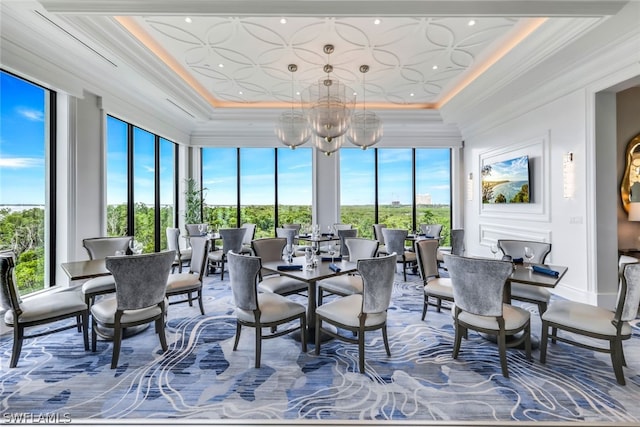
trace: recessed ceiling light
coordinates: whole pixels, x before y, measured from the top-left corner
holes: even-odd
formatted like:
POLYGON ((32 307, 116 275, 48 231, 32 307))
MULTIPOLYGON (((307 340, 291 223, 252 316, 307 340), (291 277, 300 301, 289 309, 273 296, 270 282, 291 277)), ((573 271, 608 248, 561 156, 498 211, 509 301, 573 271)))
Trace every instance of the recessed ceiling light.
POLYGON ((287 23, 287 19, 285 18, 281 18, 280 21, 281 24, 285 24, 287 23))
POLYGON ((219 64, 218 65, 219 68, 224 68, 224 64, 221 63, 219 64))
POLYGON ((438 69, 438 65, 433 65, 432 68, 433 70, 437 70, 438 69))
POLYGON ((186 17, 185 20, 186 23, 192 23, 192 19, 190 17, 186 17))
POLYGON ((299 96, 301 94, 300 91, 296 91, 296 95, 299 96))
POLYGON ((374 22, 375 25, 379 25, 381 22, 381 20, 379 19, 375 19, 374 22))
POLYGON ((473 19, 472 19, 468 21, 468 26, 474 26, 476 23, 477 22, 473 19))
POLYGON ((239 95, 243 95, 243 92, 241 91, 238 92, 239 95))
POLYGON ((414 93, 410 93, 410 97, 413 97, 414 95, 414 93))

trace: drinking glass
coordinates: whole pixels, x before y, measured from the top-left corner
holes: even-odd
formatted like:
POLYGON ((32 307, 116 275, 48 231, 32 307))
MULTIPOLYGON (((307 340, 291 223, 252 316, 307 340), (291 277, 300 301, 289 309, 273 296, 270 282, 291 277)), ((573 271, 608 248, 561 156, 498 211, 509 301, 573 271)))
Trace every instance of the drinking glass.
POLYGON ((198 224, 198 230, 201 236, 205 234, 206 226, 205 224, 198 224))
POLYGON ((143 249, 143 245, 138 241, 136 239, 132 239, 129 243, 129 247, 133 255, 134 254, 141 254, 143 249))
POLYGON ((287 261, 288 263, 292 263, 293 261, 293 246, 288 244, 285 248, 285 252, 287 257, 287 261))
MULTIPOLYGON (((525 246, 524 249, 524 255, 527 260, 529 264, 531 264, 531 260, 534 258, 535 254, 532 248, 527 246, 525 246)), ((531 266, 526 267, 530 269, 531 269, 531 266)))
POLYGON ((334 262, 334 258, 336 251, 336 250, 333 244, 331 244, 328 249, 329 255, 331 256, 331 260, 332 264, 334 262))
POLYGON ((305 248, 305 256, 306 268, 308 269, 312 269, 313 267, 313 261, 314 253, 313 249, 309 246, 305 248))
POLYGON ((495 259, 499 250, 497 244, 496 245, 495 243, 490 246, 490 249, 494 257, 495 259))

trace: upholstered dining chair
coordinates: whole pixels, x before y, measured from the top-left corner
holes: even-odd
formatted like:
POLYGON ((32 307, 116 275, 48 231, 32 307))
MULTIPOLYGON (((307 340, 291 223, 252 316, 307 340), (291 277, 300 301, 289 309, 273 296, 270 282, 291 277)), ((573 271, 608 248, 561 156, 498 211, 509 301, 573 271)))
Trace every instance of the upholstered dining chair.
POLYGON ((198 301, 201 314, 204 315, 203 297, 202 290, 202 279, 207 266, 207 259, 210 241, 207 237, 195 236, 190 238, 192 250, 192 257, 188 272, 182 273, 171 273, 167 279, 166 295, 169 300, 170 305, 187 302, 192 306, 195 292, 198 301), (182 299, 170 298, 179 295, 187 295, 182 299))
POLYGON ((257 285, 261 264, 260 257, 241 255, 229 251, 228 258, 230 285, 236 309, 236 331, 233 351, 237 350, 240 338, 242 327, 247 326, 255 329, 255 368, 260 368, 261 362, 261 348, 263 339, 272 339, 300 329, 302 352, 307 352, 306 335, 306 308, 302 305, 275 293, 258 293, 257 285), (277 331, 277 326, 299 320, 299 326, 277 331), (269 328, 272 332, 268 334, 263 334, 263 328, 269 328))
POLYGON ((349 252, 348 248, 345 244, 345 239, 352 238, 356 238, 358 234, 358 229, 344 229, 340 230, 337 230, 338 235, 340 240, 340 257, 349 257, 349 252))
MULTIPOLYGON (((172 250, 175 251, 176 255, 172 268, 174 267, 178 267, 178 271, 180 274, 185 263, 188 265, 190 264, 192 256, 192 248, 181 248, 180 241, 180 228, 166 227, 167 246, 168 250, 172 250)), ((189 241, 191 240, 189 237, 189 241)))
POLYGON ((623 369, 626 363, 622 341, 631 338, 633 331, 629 322, 633 321, 637 316, 640 299, 640 262, 625 263, 621 261, 619 276, 619 285, 618 296, 615 310, 611 311, 605 308, 567 300, 561 300, 553 302, 542 316, 542 332, 540 350, 540 363, 546 363, 547 345, 549 338, 553 344, 558 341, 594 351, 610 354, 614 373, 618 384, 626 385, 623 369), (608 341, 608 347, 594 345, 589 343, 590 339, 608 341), (559 330, 566 332, 559 335, 559 330), (583 339, 577 338, 576 335, 582 336, 583 339))
MULTIPOLYGON (((294 229, 295 231, 294 236, 299 235, 302 227, 302 224, 298 223, 284 223, 281 228, 288 229, 294 229)), ((293 243, 295 245, 299 245, 299 240, 294 238, 293 243)), ((275 235, 277 236, 275 237, 283 237, 281 236, 275 235)))
POLYGON ((427 238, 441 239, 441 234, 443 226, 442 224, 420 224, 420 232, 424 234, 427 238))
POLYGON ((13 328, 13 341, 11 357, 9 364, 9 368, 16 368, 19 359, 24 339, 29 339, 73 328, 77 328, 82 331, 85 351, 89 349, 88 338, 88 307, 83 297, 76 289, 68 288, 60 290, 48 291, 24 299, 20 298, 15 272, 15 254, 10 251, 2 251, 0 255, 0 304, 4 314, 4 322, 6 326, 13 328), (30 334, 25 334, 25 330, 32 327, 57 322, 72 317, 76 322, 51 329, 45 328, 30 334))
MULTIPOLYGON (((87 238, 83 239, 83 245, 91 259, 103 259, 109 256, 115 255, 118 251, 124 254, 129 252, 129 244, 133 238, 132 236, 123 236, 121 237, 105 237, 87 238)), ((89 309, 94 302, 97 296, 115 292, 115 282, 113 276, 102 276, 87 280, 82 286, 82 292, 85 298, 85 301, 89 309)))
POLYGON ((374 330, 381 329, 384 344, 387 355, 391 356, 388 340, 386 324, 387 320, 387 311, 390 304, 396 265, 396 254, 380 257, 357 260, 357 269, 363 280, 363 292, 336 299, 328 303, 318 306, 316 310, 316 321, 315 354, 319 356, 321 347, 321 332, 346 342, 358 344, 359 362, 359 373, 365 373, 365 332, 374 330), (343 335, 331 328, 322 327, 324 322, 334 326, 341 330, 349 331, 356 335, 355 338, 343 335))
MULTIPOLYGON (((274 293, 285 296, 295 294, 301 294, 308 290, 308 284, 302 281, 270 272, 262 270, 259 276, 259 280, 258 289, 263 292, 267 292, 274 293)), ((262 238, 253 240, 252 245, 253 253, 262 260, 260 262, 270 262, 282 260, 282 253, 287 242, 287 238, 262 238)))
POLYGON ((374 239, 376 239, 379 243, 378 254, 382 255, 386 255, 387 253, 383 234, 382 233, 382 229, 387 227, 387 225, 385 224, 379 223, 381 224, 373 224, 373 233, 374 239))
POLYGON ((439 264, 446 268, 444 265, 444 261, 443 254, 450 254, 462 256, 465 254, 464 233, 464 229, 451 229, 450 232, 450 242, 451 246, 447 247, 439 246, 437 253, 437 260, 439 264))
POLYGON ((526 310, 503 302, 504 289, 507 279, 512 273, 512 263, 503 261, 475 258, 469 258, 448 254, 444 256, 446 265, 451 276, 454 298, 453 314, 455 329, 455 340, 453 352, 454 360, 458 357, 462 339, 467 336, 467 329, 474 330, 478 332, 497 336, 502 373, 505 378, 509 377, 506 354, 506 348, 520 345, 524 342, 527 360, 531 360, 530 313, 526 310), (507 336, 514 336, 513 340, 507 341, 507 336), (521 332, 521 336, 515 336, 521 332))
MULTIPOLYGON (((357 274, 345 274, 321 280, 317 282, 318 296, 318 305, 322 304, 325 293, 343 296, 362 293, 363 285, 362 277, 357 274)), ((356 263, 361 259, 376 257, 378 246, 378 240, 359 238, 349 238, 344 240, 349 256, 349 261, 356 263)))
MULTIPOLYGON (((528 246, 533 250, 534 256, 530 261, 535 264, 544 264, 547 257, 551 250, 551 243, 505 239, 500 239, 497 243, 498 247, 504 254, 512 257, 512 259, 519 258, 524 258, 524 248, 528 246)), ((521 301, 536 304, 540 315, 542 315, 546 310, 550 300, 551 294, 548 289, 540 286, 533 286, 515 282, 511 282, 511 296, 512 300, 521 301)))
POLYGON ((402 263, 403 275, 404 281, 406 281, 406 271, 407 265, 415 265, 416 261, 416 257, 415 252, 405 250, 405 242, 408 235, 408 231, 403 229, 395 229, 383 228, 382 232, 384 239, 387 253, 396 253, 398 263, 402 263))
MULTIPOLYGON (((227 252, 232 251, 239 254, 242 250, 242 243, 247 230, 244 228, 231 228, 227 229, 220 229, 219 232, 223 242, 222 249, 209 252, 208 257, 208 265, 220 266, 221 272, 221 280, 225 279, 224 278, 225 265, 227 257, 227 252)), ((208 267, 207 269, 207 276, 208 274, 208 267)))
POLYGON ((251 254, 251 241, 255 238, 256 228, 256 224, 252 223, 245 223, 240 227, 246 229, 242 244, 243 245, 241 253, 251 254))
POLYGON ((117 368, 122 338, 124 328, 155 322, 155 331, 159 337, 160 343, 163 351, 167 351, 167 346, 165 334, 165 319, 166 311, 165 298, 167 282, 175 255, 174 251, 165 251, 161 252, 126 256, 106 257, 106 267, 113 275, 116 285, 115 297, 102 299, 91 307, 92 319, 92 351, 96 352, 97 344, 97 325, 114 329, 111 369, 117 368))
POLYGON ((208 229, 208 224, 206 223, 195 223, 193 224, 186 224, 185 227, 188 236, 201 236, 207 233, 208 229), (204 231, 200 231, 201 225, 203 230, 204 231))
POLYGON ((443 300, 453 302, 453 290, 450 278, 446 278, 440 277, 437 260, 438 240, 434 239, 422 239, 415 242, 415 250, 419 272, 423 281, 424 299, 422 314, 422 320, 424 320, 426 315, 428 305, 431 305, 430 298, 436 299, 435 305, 439 313, 441 310, 443 300))

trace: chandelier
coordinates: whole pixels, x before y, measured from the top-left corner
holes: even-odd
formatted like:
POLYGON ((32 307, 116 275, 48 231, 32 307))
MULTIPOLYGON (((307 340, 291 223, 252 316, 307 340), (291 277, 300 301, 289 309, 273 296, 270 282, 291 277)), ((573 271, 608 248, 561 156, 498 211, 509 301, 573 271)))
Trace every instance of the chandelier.
MULTIPOLYGON (((342 146, 345 134, 347 139, 355 145, 365 149, 377 143, 382 138, 382 122, 375 113, 366 110, 364 94, 363 96, 363 112, 354 114, 355 100, 355 94, 353 90, 330 75, 334 67, 328 63, 322 69, 328 75, 307 88, 302 94, 302 100, 303 112, 295 112, 293 105, 293 74, 297 69, 296 64, 291 64, 287 67, 292 73, 292 107, 291 112, 283 113, 279 118, 275 128, 276 135, 283 144, 293 149, 307 142, 312 134, 315 147, 327 155, 330 155, 342 146)), ((329 56, 334 50, 334 45, 326 44, 322 50, 329 56)), ((364 93, 364 75, 369 69, 369 65, 361 65, 360 70, 363 74, 363 93, 364 93)))

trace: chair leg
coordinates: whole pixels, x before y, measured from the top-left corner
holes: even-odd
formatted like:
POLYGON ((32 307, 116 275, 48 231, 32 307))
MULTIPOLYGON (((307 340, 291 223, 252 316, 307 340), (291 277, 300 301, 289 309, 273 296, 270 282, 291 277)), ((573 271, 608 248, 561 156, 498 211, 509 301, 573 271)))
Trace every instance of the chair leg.
POLYGON ((547 303, 545 302, 540 301, 537 305, 538 305, 539 315, 542 316, 547 309, 547 303))
POLYGON ((220 264, 221 266, 221 280, 225 280, 224 279, 225 263, 223 259, 220 264))
POLYGON ((239 341, 241 333, 241 329, 242 327, 239 321, 236 321, 236 334, 233 349, 234 352, 235 350, 236 352, 239 341))
POLYGON ((202 290, 201 288, 198 292, 198 297, 199 307, 202 315, 206 314, 205 313, 203 303, 203 299, 202 290))
POLYGON ((76 318, 77 332, 81 332, 82 330, 82 317, 81 315, 77 315, 76 318))
POLYGON ((88 319, 89 315, 88 310, 86 312, 81 315, 82 322, 83 338, 85 351, 89 351, 89 347, 88 326, 88 319))
POLYGON ((403 278, 405 282, 407 281, 406 272, 406 262, 403 261, 403 278))
POLYGON ((316 319, 315 338, 315 354, 318 355, 320 354, 321 341, 320 338, 321 328, 322 322, 320 316, 316 315, 316 319))
POLYGON ((16 368, 17 364, 21 351, 24 333, 23 327, 16 321, 14 321, 14 334, 12 350, 12 354, 10 362, 10 368, 16 368))
POLYGON ((425 293, 424 296, 424 301, 422 311, 422 315, 421 320, 424 321, 426 316, 427 309, 428 303, 428 297, 425 293))
POLYGON ((502 373, 505 378, 509 377, 507 364, 506 353, 506 336, 503 330, 498 335, 497 340, 498 338, 498 343, 502 373))
POLYGON ((462 338, 463 334, 465 334, 464 328, 461 326, 456 322, 455 325, 455 335, 453 351, 452 356, 455 360, 458 356, 459 352, 462 338))
POLYGON ((524 329, 525 337, 525 346, 526 356, 528 361, 532 361, 531 352, 532 346, 531 342, 531 338, 530 323, 528 323, 526 328, 524 329))
POLYGON ((382 328, 382 332, 383 340, 385 347, 387 355, 388 356, 390 357, 391 355, 388 339, 388 337, 386 324, 386 322, 382 328))
POLYGON ((256 325, 255 332, 255 345, 256 349, 255 360, 255 368, 260 368, 261 356, 262 331, 262 329, 260 325, 256 325))
POLYGON ((442 300, 441 298, 437 298, 437 312, 441 312, 442 304, 442 300))
POLYGON ((543 320, 542 323, 542 329, 540 341, 540 348, 539 346, 540 354, 540 362, 544 364, 545 362, 546 364, 546 358, 548 339, 548 323, 543 320))
POLYGON ((155 323, 156 333, 158 334, 162 350, 166 352, 168 348, 165 331, 165 325, 164 316, 159 317, 161 318, 156 319, 155 323))
POLYGON ((306 313, 302 313, 300 317, 300 325, 301 323, 300 330, 302 352, 306 353, 307 351, 307 336, 306 317, 306 313))
POLYGON ((554 345, 557 342, 555 338, 557 335, 557 328, 555 327, 554 326, 551 330, 551 341, 554 345))
POLYGON ((360 373, 364 374, 365 372, 365 348, 364 341, 365 335, 364 330, 359 330, 358 333, 358 342, 359 364, 359 369, 360 373))
POLYGON ((610 349, 611 357, 613 368, 617 382, 621 385, 625 385, 626 384, 623 371, 623 353, 622 342, 619 340, 610 340, 610 349))
POLYGON ((96 352, 97 340, 97 323, 94 316, 92 316, 92 326, 91 331, 92 345, 92 352, 96 352))
POLYGON ((323 303, 323 296, 324 292, 323 292, 322 288, 318 288, 317 295, 317 306, 321 306, 323 303))
POLYGON ((122 336, 122 329, 120 325, 116 324, 114 328, 113 345, 112 359, 111 366, 111 370, 117 367, 119 356, 121 344, 122 336))
POLYGON ((192 292, 189 292, 188 295, 188 303, 191 308, 193 305, 193 299, 192 292))

